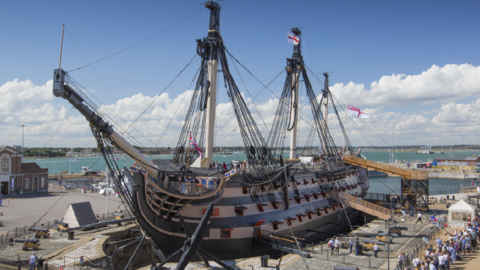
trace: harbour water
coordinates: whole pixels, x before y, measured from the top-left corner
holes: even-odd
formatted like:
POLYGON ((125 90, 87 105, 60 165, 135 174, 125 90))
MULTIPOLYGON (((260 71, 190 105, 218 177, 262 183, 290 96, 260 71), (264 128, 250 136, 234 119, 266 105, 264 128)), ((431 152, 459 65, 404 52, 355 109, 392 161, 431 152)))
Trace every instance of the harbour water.
MULTIPOLYGON (((102 157, 75 157, 75 162, 69 160, 71 158, 55 158, 47 159, 43 158, 33 159, 28 159, 27 162, 31 161, 36 162, 40 167, 49 169, 49 174, 58 174, 66 172, 80 173, 83 166, 87 166, 92 170, 106 171, 106 164, 102 157)), ((369 192, 374 193, 400 193, 400 177, 372 177, 370 180, 370 188, 369 192)), ((471 184, 472 180, 453 180, 449 178, 431 178, 429 187, 430 192, 437 193, 443 190, 459 190, 461 185, 466 186, 471 184)), ((399 152, 395 154, 394 159, 401 161, 405 160, 410 161, 428 161, 439 155, 435 154, 418 154, 415 152, 399 152)), ((362 154, 369 160, 388 163, 390 152, 362 151, 362 154)), ((214 159, 220 163, 227 162, 234 160, 245 160, 245 154, 238 152, 230 156, 214 155, 214 159)), ((134 161, 128 157, 122 156, 117 156, 117 163, 121 169, 124 165, 130 166, 134 164, 134 161)), ((472 156, 480 153, 480 151, 472 151, 453 151, 452 154, 456 156, 472 156)), ((172 155, 149 155, 147 159, 171 159, 172 155)), ((447 151, 444 155, 448 155, 447 151)))

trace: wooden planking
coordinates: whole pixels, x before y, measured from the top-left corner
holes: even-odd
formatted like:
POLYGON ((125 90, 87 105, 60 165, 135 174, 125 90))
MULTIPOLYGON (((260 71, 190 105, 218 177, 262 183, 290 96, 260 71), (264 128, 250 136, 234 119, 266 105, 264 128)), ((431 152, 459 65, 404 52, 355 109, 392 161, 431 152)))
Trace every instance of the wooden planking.
POLYGON ((376 171, 384 172, 390 174, 398 175, 404 179, 419 180, 428 180, 428 172, 424 171, 414 171, 398 168, 393 166, 372 161, 352 156, 348 155, 343 155, 343 162, 353 165, 358 166, 365 168, 370 168, 376 171))
POLYGON ((347 194, 342 192, 338 193, 343 203, 353 208, 371 215, 376 216, 382 219, 387 220, 391 218, 391 213, 390 209, 385 208, 358 198, 347 194))

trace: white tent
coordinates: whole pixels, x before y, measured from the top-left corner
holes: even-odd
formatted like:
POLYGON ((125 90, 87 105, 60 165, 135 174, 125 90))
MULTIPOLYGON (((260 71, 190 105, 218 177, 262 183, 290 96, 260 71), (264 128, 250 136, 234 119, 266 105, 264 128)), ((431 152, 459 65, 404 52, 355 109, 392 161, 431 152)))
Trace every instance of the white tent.
POLYGON ((453 205, 448 209, 448 222, 452 222, 459 223, 467 222, 469 220, 473 220, 477 212, 477 208, 469 204, 463 200, 460 200, 460 201, 453 205))

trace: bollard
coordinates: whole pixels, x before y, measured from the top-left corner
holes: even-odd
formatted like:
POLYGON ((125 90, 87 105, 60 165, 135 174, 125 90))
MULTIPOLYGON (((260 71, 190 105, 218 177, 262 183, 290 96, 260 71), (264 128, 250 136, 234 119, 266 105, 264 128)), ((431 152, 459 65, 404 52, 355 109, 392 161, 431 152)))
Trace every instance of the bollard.
POLYGON ((74 231, 69 231, 68 234, 68 240, 74 240, 74 231))
POLYGON ((268 255, 264 255, 262 256, 261 257, 261 267, 268 267, 268 261, 269 257, 268 255))

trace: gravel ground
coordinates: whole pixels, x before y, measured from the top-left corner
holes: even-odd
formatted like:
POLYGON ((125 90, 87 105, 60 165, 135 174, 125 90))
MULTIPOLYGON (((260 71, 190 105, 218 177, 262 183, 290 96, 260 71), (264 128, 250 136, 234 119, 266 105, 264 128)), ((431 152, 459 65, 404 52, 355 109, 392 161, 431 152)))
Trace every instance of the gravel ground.
MULTIPOLYGON (((304 260, 300 258, 282 269, 291 270, 305 269, 305 262, 306 262, 311 270, 315 269, 322 270, 332 269, 337 265, 341 266, 356 267, 360 269, 377 269, 384 265, 387 261, 387 246, 379 246, 378 258, 373 257, 373 251, 369 250, 358 256, 355 256, 353 249, 353 254, 349 254, 349 249, 340 249, 340 253, 332 256, 328 247, 324 244, 322 248, 315 248, 315 253, 311 254, 313 258, 307 258, 304 260)), ((399 226, 409 227, 409 230, 403 231, 401 236, 393 239, 393 241, 390 245, 390 262, 396 262, 400 248, 405 247, 413 237, 418 242, 422 236, 430 230, 429 228, 425 229, 421 235, 414 237, 424 226, 416 226, 415 229, 411 223, 408 224, 404 223, 399 226)), ((412 250, 411 249, 410 245, 403 250, 406 253, 412 250)))
MULTIPOLYGON (((18 262, 18 254, 21 260, 26 262, 33 252, 35 252, 37 257, 41 256, 45 256, 50 254, 57 250, 73 244, 77 242, 78 238, 74 240, 67 240, 67 233, 60 234, 60 232, 54 231, 50 233, 50 238, 40 238, 40 249, 33 251, 35 250, 22 251, 23 243, 16 243, 12 246, 7 246, 4 248, 0 249, 0 260, 7 262, 12 261, 18 262)), ((26 237, 34 239, 34 234, 32 234, 31 237, 26 237)))

